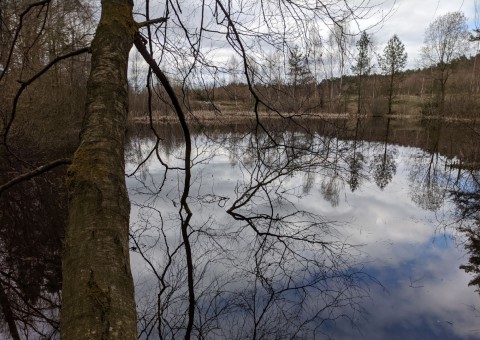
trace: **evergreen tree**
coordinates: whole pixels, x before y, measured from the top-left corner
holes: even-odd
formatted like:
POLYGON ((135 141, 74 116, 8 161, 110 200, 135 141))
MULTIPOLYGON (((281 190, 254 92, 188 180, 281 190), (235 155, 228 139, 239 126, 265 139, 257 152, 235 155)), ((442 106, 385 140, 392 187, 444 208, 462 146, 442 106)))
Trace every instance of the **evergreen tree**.
POLYGON ((289 71, 290 81, 291 85, 295 88, 299 85, 303 85, 313 81, 313 76, 308 68, 306 58, 297 45, 289 51, 289 57, 288 61, 289 65, 289 71))
POLYGON ((372 43, 371 39, 367 33, 363 31, 359 40, 356 44, 358 52, 356 63, 352 68, 352 72, 357 76, 357 113, 361 113, 362 101, 362 94, 364 93, 363 84, 364 80, 370 73, 372 68, 371 61, 371 54, 370 52, 372 43))
POLYGON ((386 48, 385 46, 382 56, 378 56, 378 62, 381 70, 383 74, 389 76, 388 93, 388 113, 391 114, 392 112, 392 104, 394 96, 394 91, 397 84, 398 86, 399 75, 401 71, 406 65, 408 55, 405 51, 404 44, 400 40, 396 34, 388 41, 386 48))

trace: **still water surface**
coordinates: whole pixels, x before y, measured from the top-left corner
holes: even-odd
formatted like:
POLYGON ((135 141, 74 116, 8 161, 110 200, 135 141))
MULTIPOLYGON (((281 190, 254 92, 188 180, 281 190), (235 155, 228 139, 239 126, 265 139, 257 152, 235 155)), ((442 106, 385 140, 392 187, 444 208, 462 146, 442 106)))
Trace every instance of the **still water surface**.
MULTIPOLYGON (((469 262, 465 247, 469 240, 459 227, 476 226, 471 218, 462 217, 462 206, 454 198, 458 192, 478 192, 478 171, 458 164, 471 164, 473 160, 460 158, 466 153, 452 150, 448 155, 439 151, 448 148, 445 139, 440 141, 440 129, 411 129, 419 147, 401 140, 406 128, 399 129, 388 120, 381 133, 361 133, 358 122, 350 125, 349 135, 320 131, 282 130, 271 137, 278 141, 274 148, 268 136, 245 129, 207 130, 193 134, 192 180, 188 200, 192 213, 189 230, 195 269, 195 290, 197 301, 194 335, 210 339, 276 338, 315 339, 480 339, 480 299, 477 286, 468 286, 473 276, 458 267, 469 262)), ((140 312, 139 329, 143 338, 159 338, 158 331, 166 338, 180 338, 186 323, 187 296, 185 255, 180 231, 181 218, 179 212, 185 172, 183 168, 184 140, 167 128, 156 158, 155 153, 137 170, 138 161, 144 159, 155 149, 156 140, 151 136, 139 134, 129 140, 127 172, 139 171, 127 178, 132 204, 132 263, 140 312), (169 165, 168 171, 161 162, 169 165)))

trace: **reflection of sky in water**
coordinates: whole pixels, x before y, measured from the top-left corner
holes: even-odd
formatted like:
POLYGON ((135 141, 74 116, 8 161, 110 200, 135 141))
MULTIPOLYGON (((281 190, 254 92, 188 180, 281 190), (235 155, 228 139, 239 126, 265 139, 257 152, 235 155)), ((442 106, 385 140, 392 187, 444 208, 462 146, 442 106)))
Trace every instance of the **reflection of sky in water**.
MULTIPOLYGON (((437 188, 451 183, 451 179, 440 164, 443 160, 438 158, 432 168, 429 155, 412 148, 395 147, 396 173, 390 183, 382 190, 372 181, 364 180, 353 194, 348 186, 339 179, 336 185, 338 199, 327 201, 321 184, 327 182, 323 174, 314 174, 305 197, 294 202, 298 208, 315 212, 331 221, 337 221, 341 238, 354 245, 358 245, 357 261, 364 271, 377 279, 381 285, 369 284, 370 297, 361 303, 367 313, 357 315, 353 325, 350 320, 339 320, 325 323, 321 328, 324 333, 339 339, 437 339, 480 338, 480 299, 473 287, 468 287, 470 276, 458 267, 468 259, 462 254, 462 247, 457 245, 459 236, 450 228, 440 228, 451 219, 452 204, 442 201, 440 205, 435 201, 432 209, 428 210, 418 207, 431 208, 432 204, 423 204, 411 199, 417 194, 428 193, 422 197, 445 197, 444 189, 433 192, 421 187, 430 172, 435 174, 436 182, 430 187, 437 188)), ((235 188, 249 174, 237 168, 238 163, 221 147, 215 146, 215 156, 207 162, 200 162, 212 153, 211 149, 198 142, 199 152, 193 171, 192 197, 202 196, 203 200, 192 199, 191 204, 195 212, 193 224, 206 226, 214 215, 218 225, 233 226, 231 219, 225 215, 223 204, 207 203, 215 195, 234 198, 235 188)), ((178 187, 182 180, 181 173, 170 171, 161 194, 154 205, 161 210, 163 219, 174 221, 179 200, 178 187)), ((142 296, 148 296, 148 292, 156 294, 157 283, 149 281, 153 276, 141 272, 145 267, 138 254, 132 253, 132 262, 140 305, 142 296)), ((157 162, 149 162, 143 177, 148 183, 160 181, 165 169, 157 162)), ((304 174, 287 179, 284 185, 299 193, 305 185, 304 174)), ((133 201, 151 200, 150 196, 136 193, 133 188, 142 188, 134 179, 128 178, 128 183, 133 201)), ((381 145, 368 144, 366 155, 383 152, 381 145)), ((140 207, 132 206, 132 218, 137 218, 140 207)), ((175 231, 172 226, 171 234, 166 235, 175 242, 175 231)), ((147 145, 141 145, 145 153, 149 151, 147 145)), ((222 272, 223 265, 218 265, 217 271, 222 272)), ((170 154, 169 159, 174 160, 175 156, 170 154)), ((134 168, 127 165, 127 171, 134 168)), ((368 160, 364 169, 368 170, 368 160)))

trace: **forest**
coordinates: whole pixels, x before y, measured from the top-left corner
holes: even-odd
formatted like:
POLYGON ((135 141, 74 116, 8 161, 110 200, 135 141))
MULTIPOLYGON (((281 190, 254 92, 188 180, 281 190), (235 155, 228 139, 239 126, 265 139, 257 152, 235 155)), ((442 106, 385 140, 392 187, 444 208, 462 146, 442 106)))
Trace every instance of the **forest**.
POLYGON ((307 204, 317 182, 325 206, 340 207, 342 195, 359 194, 371 184, 380 194, 388 191, 400 169, 399 148, 416 164, 406 178, 414 188, 410 198, 417 208, 436 215, 446 201, 455 206, 448 226, 463 236, 464 259, 454 268, 466 273, 478 299, 479 181, 480 157, 478 151, 480 99, 479 28, 471 28, 463 11, 447 12, 427 24, 419 65, 410 69, 402 37, 394 34, 383 48, 375 47, 376 32, 358 29, 360 21, 375 18, 374 29, 387 19, 395 4, 385 12, 378 0, 350 4, 345 1, 204 1, 193 6, 188 1, 74 0, 0 0, 0 337, 19 339, 305 339, 329 336, 335 322, 353 324, 364 313, 360 303, 369 296, 369 285, 383 286, 362 259, 361 246, 343 235, 343 225, 307 204), (224 161, 228 164, 227 175, 218 172, 224 161), (229 57, 215 55, 222 48, 227 48, 229 57))

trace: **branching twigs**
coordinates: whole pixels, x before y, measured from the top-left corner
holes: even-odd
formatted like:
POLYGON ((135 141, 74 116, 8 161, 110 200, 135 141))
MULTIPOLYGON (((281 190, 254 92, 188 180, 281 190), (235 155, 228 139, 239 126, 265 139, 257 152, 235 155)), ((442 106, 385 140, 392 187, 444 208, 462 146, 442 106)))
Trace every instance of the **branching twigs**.
POLYGON ((181 229, 186 255, 188 282, 189 299, 188 316, 188 322, 186 330, 185 339, 190 339, 193 328, 195 309, 195 301, 193 263, 192 254, 188 231, 190 221, 192 214, 187 201, 189 193, 191 178, 191 154, 192 148, 191 137, 188 125, 186 121, 185 115, 176 95, 170 83, 153 58, 148 52, 144 42, 139 33, 136 33, 134 40, 134 44, 142 56, 149 65, 164 87, 175 109, 183 131, 185 142, 185 157, 184 161, 185 167, 185 179, 183 191, 181 199, 180 215, 181 219, 181 229), (182 211, 185 211, 186 215, 184 216, 182 211))
POLYGON ((0 195, 6 190, 13 186, 22 182, 33 178, 39 175, 49 171, 59 166, 71 164, 71 159, 65 158, 61 159, 58 159, 49 163, 43 165, 27 173, 20 175, 4 184, 0 185, 0 195))
MULTIPOLYGON (((242 276, 242 283, 255 285, 254 298, 233 312, 231 317, 255 314, 253 322, 259 338, 282 334, 273 329, 275 317, 286 320, 296 312, 305 313, 302 320, 292 322, 295 334, 302 338, 305 333, 300 328, 323 317, 329 318, 328 312, 348 298, 348 280, 358 278, 347 271, 347 245, 337 238, 320 216, 297 209, 293 204, 284 209, 291 195, 299 199, 302 195, 283 188, 284 184, 289 185, 288 178, 299 173, 314 173, 321 163, 328 166, 329 149, 315 143, 308 127, 297 120, 295 115, 282 114, 264 102, 261 88, 256 85, 257 77, 252 75, 252 62, 255 51, 251 42, 271 44, 278 48, 287 46, 287 24, 290 18, 308 17, 307 12, 317 10, 289 1, 277 1, 272 9, 264 8, 270 3, 260 0, 264 18, 278 11, 284 32, 279 40, 270 39, 258 27, 251 29, 241 21, 242 12, 234 4, 219 0, 207 4, 203 2, 197 6, 202 9, 199 26, 192 29, 182 17, 187 10, 174 1, 166 1, 164 17, 171 16, 172 30, 165 25, 162 38, 155 42, 168 63, 169 58, 188 67, 180 70, 184 100, 189 81, 197 74, 195 68, 206 67, 214 71, 209 78, 201 69, 198 73, 208 91, 212 81, 218 80, 216 71, 223 69, 208 62, 200 50, 203 33, 206 40, 213 36, 222 36, 243 60, 243 68, 257 119, 254 136, 248 151, 250 159, 245 161, 241 170, 249 172, 250 178, 244 179, 245 183, 235 188, 237 197, 226 211, 230 230, 216 233, 198 229, 189 234, 192 213, 188 204, 190 184, 192 188, 191 208, 195 207, 191 175, 192 159, 192 142, 183 107, 189 107, 175 93, 166 76, 152 56, 152 35, 149 30, 145 40, 137 33, 134 44, 163 86, 178 117, 186 143, 184 165, 185 183, 179 182, 181 201, 179 213, 183 241, 164 236, 170 231, 162 229, 165 244, 178 242, 186 251, 186 259, 179 257, 172 259, 167 250, 165 262, 161 264, 163 272, 171 275, 179 261, 182 273, 186 268, 187 283, 182 280, 177 286, 160 292, 157 311, 159 320, 168 313, 161 328, 170 334, 179 336, 188 322, 185 339, 191 337, 194 315, 197 318, 193 331, 200 339, 203 335, 202 321, 205 311, 200 290, 211 272, 202 272, 197 247, 203 247, 205 239, 224 253, 219 257, 213 257, 216 265, 234 264, 235 269, 251 265, 256 268, 244 271, 250 276, 245 280, 242 276), (277 133, 268 127, 259 114, 261 103, 311 136, 298 144, 296 136, 277 133), (220 238, 228 233, 229 241, 245 248, 245 263, 237 264, 234 259, 220 257, 229 251, 220 238), (315 310, 316 314, 308 316, 303 308, 310 303, 309 298, 323 295, 322 288, 327 288, 323 298, 326 305, 315 310), (185 314, 185 287, 188 283, 189 312, 185 314), (196 270, 194 287, 191 243, 194 248, 196 270), (338 280, 339 288, 326 287, 330 281, 338 280), (175 290, 181 297, 176 300, 169 294, 175 290), (205 9, 212 11, 204 16, 205 9), (199 312, 194 314, 193 307, 199 312)), ((227 296, 232 300, 243 294, 242 287, 227 296)), ((137 27, 147 26, 156 21, 149 19, 147 0, 146 22, 137 27)), ((153 128, 158 141, 147 158, 153 156, 153 149, 158 151, 161 140, 153 128)), ((306 31, 308 26, 300 21, 300 30, 306 31)), ((328 7, 325 14, 335 21, 328 7)), ((154 89, 148 88, 150 101, 154 89)), ((150 125, 153 129, 152 111, 150 112, 150 125)), ((275 30, 272 23, 267 23, 268 28, 275 30)), ((173 224, 178 222, 175 210, 173 224)), ((197 198, 202 198, 200 188, 197 198)), ((222 316, 213 315, 221 320, 222 316)))
POLYGON ((2 309, 5 321, 6 321, 11 336, 13 340, 19 340, 21 339, 16 325, 15 322, 15 318, 11 304, 9 299, 1 282, 0 283, 0 305, 2 309))
MULTIPOLYGON (((261 103, 271 110, 277 112, 275 109, 268 104, 262 101, 255 90, 253 85, 253 81, 250 76, 248 72, 247 56, 246 51, 244 47, 239 33, 237 30, 236 26, 230 16, 230 13, 226 10, 221 1, 217 0, 216 4, 221 10, 225 16, 228 22, 228 26, 232 31, 235 38, 234 39, 239 45, 242 57, 244 69, 248 87, 250 92, 253 96, 255 100, 254 109, 255 114, 257 123, 266 134, 271 137, 267 128, 263 124, 260 120, 258 110, 259 104, 261 103)), ((227 40, 232 39, 227 33, 227 40)), ((272 137, 272 141, 274 140, 272 137)))
MULTIPOLYGON (((58 320, 54 320, 45 313, 41 307, 38 307, 31 303, 25 295, 21 291, 17 285, 17 279, 13 278, 2 270, 0 270, 0 284, 12 291, 18 298, 18 302, 19 301, 25 305, 23 307, 28 310, 29 310, 28 314, 35 316, 43 320, 49 324, 56 330, 58 330, 59 326, 58 320)), ((17 308, 16 307, 17 311, 23 312, 22 308, 17 308)))
POLYGON ((23 20, 24 18, 33 8, 38 7, 43 7, 49 4, 51 0, 43 0, 31 4, 20 14, 19 19, 19 23, 15 32, 15 33, 10 49, 7 59, 4 66, 4 72, 0 73, 0 81, 2 80, 5 74, 6 74, 12 58, 16 43, 18 39, 20 32, 23 27, 23 20))
POLYGON ((16 115, 18 103, 21 96, 24 90, 36 80, 44 74, 52 67, 60 61, 75 56, 85 53, 90 52, 90 47, 85 47, 78 50, 70 52, 66 54, 59 56, 52 60, 42 69, 29 79, 25 81, 18 81, 22 84, 15 96, 13 101, 13 105, 10 116, 2 134, 3 140, 2 142, 7 146, 7 139, 9 131, 14 121, 16 115))

